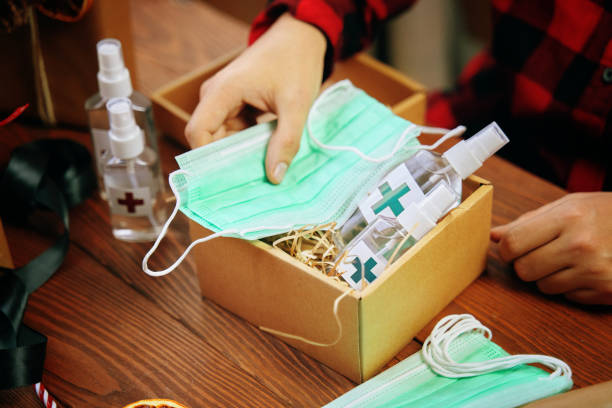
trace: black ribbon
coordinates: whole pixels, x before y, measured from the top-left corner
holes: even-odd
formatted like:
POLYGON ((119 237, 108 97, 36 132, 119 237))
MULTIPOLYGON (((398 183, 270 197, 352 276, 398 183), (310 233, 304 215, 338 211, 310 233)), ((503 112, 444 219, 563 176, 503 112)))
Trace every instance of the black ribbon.
POLYGON ((0 389, 7 389, 41 382, 47 340, 45 336, 23 325, 22 321, 29 294, 46 282, 61 265, 68 249, 69 241, 69 225, 68 208, 76 205, 85 200, 95 188, 96 180, 89 151, 71 140, 55 140, 40 140, 17 147, 12 153, 8 165, 0 182, 0 213, 2 217, 11 221, 24 221, 32 211, 42 208, 50 210, 59 216, 64 226, 64 232, 55 243, 27 264, 14 270, 0 268, 0 389))

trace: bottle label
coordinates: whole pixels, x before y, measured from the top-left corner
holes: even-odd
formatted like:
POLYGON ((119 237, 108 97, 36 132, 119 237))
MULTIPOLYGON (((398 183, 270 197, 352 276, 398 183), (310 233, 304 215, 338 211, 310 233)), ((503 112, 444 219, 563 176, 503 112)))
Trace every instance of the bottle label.
POLYGON ((424 198, 424 194, 411 174, 405 165, 402 163, 385 176, 374 191, 367 196, 359 205, 359 209, 367 223, 371 223, 379 214, 390 218, 397 218, 412 202, 418 202, 424 198))
POLYGON ((99 175, 103 175, 103 169, 106 157, 109 157, 110 151, 110 141, 108 133, 108 130, 103 129, 93 128, 91 130, 93 143, 94 153, 94 157, 96 164, 97 170, 99 175))
POLYGON ((363 241, 359 241, 350 251, 350 252, 338 266, 338 269, 345 281, 352 287, 357 290, 361 290, 363 286, 363 279, 368 283, 372 282, 384 271, 386 264, 386 260, 377 256, 363 241))
POLYGON ((138 216, 148 216, 151 211, 151 202, 152 204, 150 189, 147 187, 124 189, 113 187, 107 187, 108 195, 108 200, 111 212, 116 215, 129 216, 137 217, 138 216))

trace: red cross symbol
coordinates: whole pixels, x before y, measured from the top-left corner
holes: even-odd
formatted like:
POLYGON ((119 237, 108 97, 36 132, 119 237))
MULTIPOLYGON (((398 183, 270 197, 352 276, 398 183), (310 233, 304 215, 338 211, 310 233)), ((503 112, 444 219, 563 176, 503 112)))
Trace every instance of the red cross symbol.
POLYGON ((130 213, 135 213, 135 207, 138 205, 142 205, 144 204, 144 200, 140 199, 134 199, 133 193, 129 192, 126 192, 125 197, 125 199, 118 199, 118 203, 121 205, 126 205, 129 214, 130 213))

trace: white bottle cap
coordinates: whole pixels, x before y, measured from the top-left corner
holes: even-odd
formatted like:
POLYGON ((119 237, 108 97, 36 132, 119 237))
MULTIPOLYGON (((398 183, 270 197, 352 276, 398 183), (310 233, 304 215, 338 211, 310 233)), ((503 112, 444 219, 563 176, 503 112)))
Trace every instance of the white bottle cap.
POLYGON ((445 182, 441 182, 431 191, 427 195, 424 199, 417 203, 411 203, 398 217, 398 221, 407 232, 417 240, 420 239, 435 226, 438 219, 448 211, 457 200, 455 194, 450 190, 445 182))
POLYGON ((466 140, 461 141, 449 149, 442 155, 464 180, 480 167, 485 160, 491 156, 507 143, 509 140, 496 122, 492 122, 476 134, 466 140))
POLYGON ((448 211, 451 206, 457 202, 457 196, 449 188, 447 182, 440 182, 434 189, 427 194, 425 198, 420 201, 417 205, 421 208, 421 210, 429 219, 435 223, 438 219, 448 211))
POLYGON ((103 39, 97 43, 97 51, 99 70, 97 75, 100 95, 105 99, 121 97, 127 97, 132 94, 132 86, 129 71, 125 66, 123 59, 121 44, 117 39, 103 39))
POLYGON ((108 111, 110 125, 109 136, 112 155, 120 159, 128 159, 136 157, 141 154, 144 149, 144 135, 142 129, 139 128, 135 122, 131 101, 127 98, 113 98, 107 102, 106 107, 108 111))

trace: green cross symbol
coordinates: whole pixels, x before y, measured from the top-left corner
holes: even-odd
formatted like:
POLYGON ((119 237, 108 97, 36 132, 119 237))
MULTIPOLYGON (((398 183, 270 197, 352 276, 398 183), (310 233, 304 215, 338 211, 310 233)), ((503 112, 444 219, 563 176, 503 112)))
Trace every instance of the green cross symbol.
POLYGON ((381 212, 386 208, 390 208, 394 215, 397 216, 405 209, 399 201, 400 197, 406 194, 410 191, 410 188, 405 184, 402 185, 395 190, 392 190, 387 182, 378 188, 382 195, 382 199, 373 205, 373 209, 375 215, 381 212))
MULTIPOLYGON (((376 279, 376 275, 373 274, 371 270, 378 264, 373 258, 369 258, 367 262, 366 261, 364 265, 365 269, 363 276, 369 283, 376 279)), ((356 271, 352 276, 351 274, 351 279, 355 282, 361 281, 362 275, 362 264, 359 257, 355 257, 351 264, 355 267, 356 271)))

